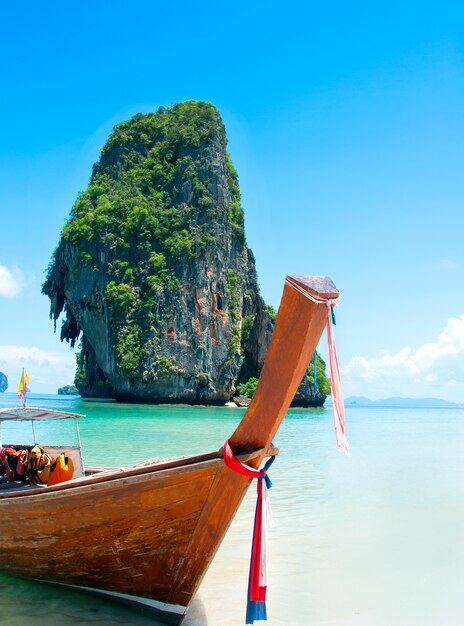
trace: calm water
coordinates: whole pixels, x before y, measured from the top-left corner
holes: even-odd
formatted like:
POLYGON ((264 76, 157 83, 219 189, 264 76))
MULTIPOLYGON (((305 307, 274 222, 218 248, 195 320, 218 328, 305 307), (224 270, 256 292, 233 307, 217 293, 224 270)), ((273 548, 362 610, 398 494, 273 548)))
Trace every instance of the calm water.
MULTIPOLYGON (((282 451, 272 469, 272 499, 276 528, 271 531, 268 606, 269 626, 463 626, 461 597, 464 580, 464 410, 347 408, 347 418, 352 457, 347 458, 336 451, 331 410, 290 410, 275 441, 282 451)), ((149 457, 181 455, 219 448, 241 418, 242 409, 163 407, 84 403, 79 399, 38 396, 28 404, 87 413, 87 419, 80 422, 86 464, 127 464, 149 457)), ((74 592, 0 575, 0 624, 7 626, 23 626, 34 620, 35 626, 66 624, 116 624, 151 625, 155 622, 133 614, 123 608, 74 592)), ((237 626, 243 623, 254 497, 251 489, 203 582, 184 624, 191 626, 237 626)), ((38 429, 38 438, 51 443, 63 443, 74 434, 62 421, 51 429, 38 429)), ((0 394, 0 406, 17 405, 15 394, 0 394)), ((4 442, 17 434, 3 431, 4 442)))

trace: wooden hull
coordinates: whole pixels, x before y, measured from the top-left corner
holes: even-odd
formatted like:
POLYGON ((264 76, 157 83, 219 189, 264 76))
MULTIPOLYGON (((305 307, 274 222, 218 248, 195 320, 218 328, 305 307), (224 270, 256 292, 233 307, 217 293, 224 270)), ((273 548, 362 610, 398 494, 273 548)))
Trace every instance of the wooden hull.
MULTIPOLYGON (((15 496, 14 492, 0 495, 0 514, 3 539, 0 543, 0 560, 2 572, 54 583, 70 585, 130 604, 169 623, 180 623, 202 577, 180 576, 184 565, 198 560, 198 545, 193 542, 198 527, 206 525, 206 538, 209 548, 202 555, 200 569, 206 569, 203 564, 208 553, 212 557, 232 517, 219 514, 216 520, 201 520, 208 498, 229 472, 216 452, 216 458, 200 461, 192 456, 189 464, 165 468, 145 467, 133 475, 122 472, 102 478, 80 479, 61 489, 45 488, 15 496)), ((243 496, 247 488, 238 490, 243 496)))
MULTIPOLYGON (((180 623, 249 486, 250 479, 237 474, 225 467, 220 451, 170 462, 105 472, 41 490, 18 492, 0 492, 0 569, 15 575, 77 587, 137 606, 169 623, 180 623)), ((286 285, 267 359, 254 397, 243 419, 229 441, 241 461, 257 468, 265 455, 302 379, 326 322, 326 306, 315 304, 290 287, 286 285)))

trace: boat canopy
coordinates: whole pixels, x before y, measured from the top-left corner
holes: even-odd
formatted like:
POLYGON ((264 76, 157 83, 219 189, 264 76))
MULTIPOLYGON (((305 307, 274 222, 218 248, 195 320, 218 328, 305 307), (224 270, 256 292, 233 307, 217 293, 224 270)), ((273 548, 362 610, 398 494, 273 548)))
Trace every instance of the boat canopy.
POLYGON ((14 408, 0 409, 0 421, 8 421, 12 420, 19 421, 52 420, 68 419, 71 418, 73 419, 84 418, 86 415, 48 409, 29 407, 18 407, 14 408))

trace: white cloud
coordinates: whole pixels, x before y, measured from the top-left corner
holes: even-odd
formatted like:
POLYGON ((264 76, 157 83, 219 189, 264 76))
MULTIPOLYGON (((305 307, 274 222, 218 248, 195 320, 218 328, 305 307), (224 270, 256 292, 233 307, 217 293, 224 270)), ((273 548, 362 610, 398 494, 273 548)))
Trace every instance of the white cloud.
POLYGON ((414 350, 410 347, 406 347, 394 354, 384 350, 377 358, 370 359, 360 356, 353 357, 349 364, 343 368, 343 374, 345 386, 345 395, 363 395, 373 398, 394 396, 417 397, 438 397, 457 402, 464 402, 464 313, 459 318, 451 317, 435 342, 429 342, 414 350))
POLYGON ((16 297, 22 289, 24 285, 24 278, 20 269, 16 267, 11 270, 0 264, 0 296, 12 298, 16 297))
POLYGON ((9 383, 8 391, 15 391, 19 382, 20 375, 23 367, 27 370, 31 378, 31 391, 39 393, 56 393, 59 387, 73 383, 75 370, 75 356, 73 352, 49 352, 33 347, 27 347, 11 345, 0 345, 0 370, 7 376, 9 383))

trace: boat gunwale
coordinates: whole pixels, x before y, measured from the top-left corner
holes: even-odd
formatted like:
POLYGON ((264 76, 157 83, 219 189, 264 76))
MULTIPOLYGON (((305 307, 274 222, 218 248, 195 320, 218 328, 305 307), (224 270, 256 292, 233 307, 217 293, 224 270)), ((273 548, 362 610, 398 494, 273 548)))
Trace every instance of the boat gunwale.
MULTIPOLYGON (((101 485, 128 479, 137 478, 151 474, 157 474, 161 478, 196 470, 224 466, 222 446, 220 449, 212 452, 189 456, 164 462, 153 462, 152 464, 122 468, 107 469, 103 472, 89 476, 85 476, 51 486, 45 486, 39 489, 26 489, 22 491, 21 485, 17 489, 0 493, 0 501, 26 497, 41 497, 59 492, 74 491, 101 485)), ((240 461, 244 463, 263 454, 263 448, 237 454, 240 461)), ((269 451, 270 455, 278 455, 278 447, 269 451)))

